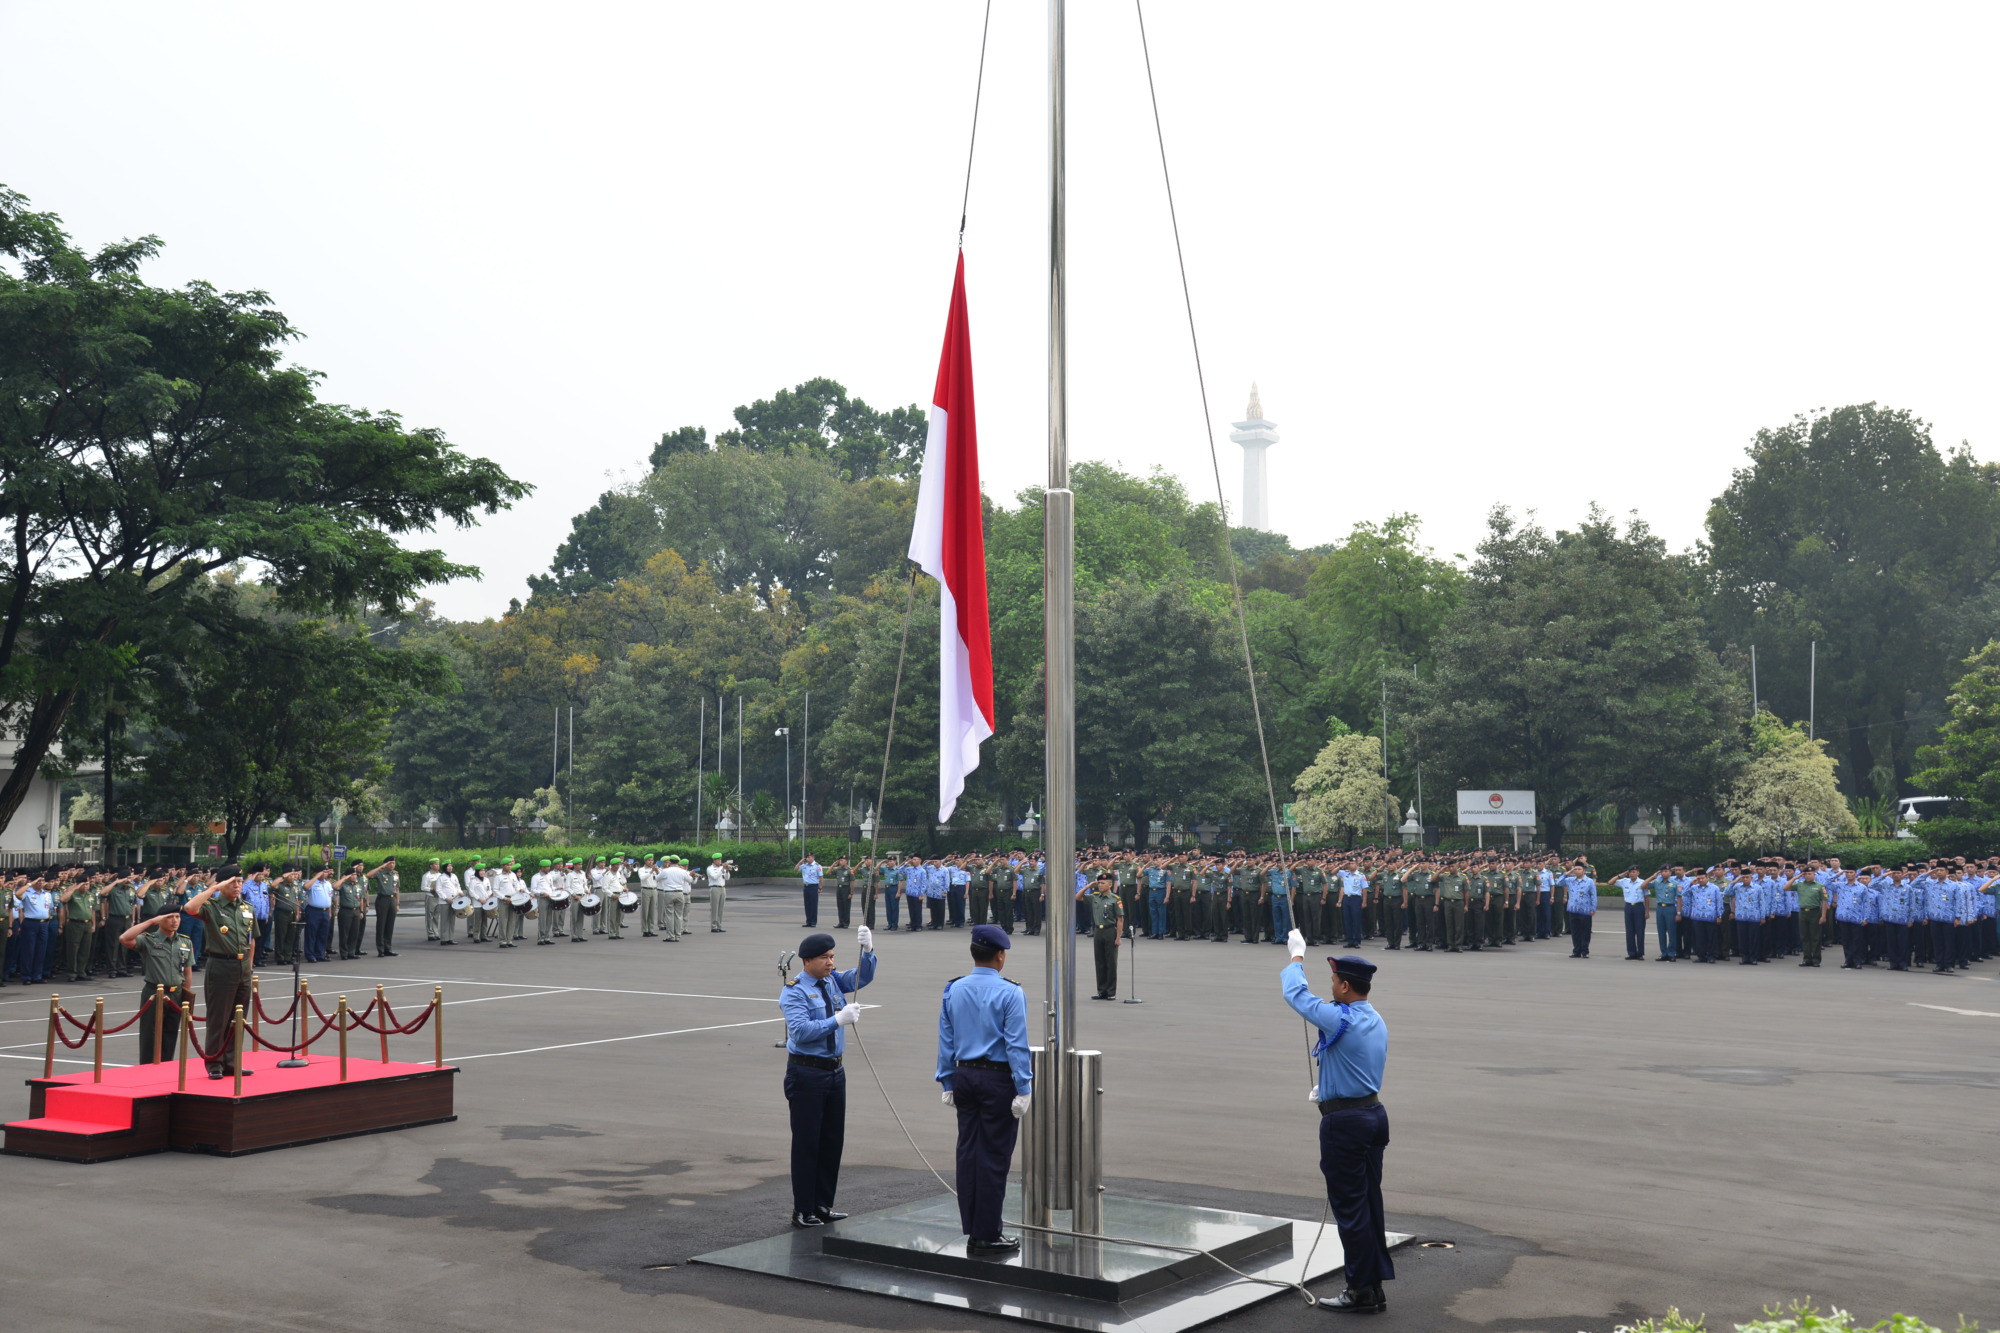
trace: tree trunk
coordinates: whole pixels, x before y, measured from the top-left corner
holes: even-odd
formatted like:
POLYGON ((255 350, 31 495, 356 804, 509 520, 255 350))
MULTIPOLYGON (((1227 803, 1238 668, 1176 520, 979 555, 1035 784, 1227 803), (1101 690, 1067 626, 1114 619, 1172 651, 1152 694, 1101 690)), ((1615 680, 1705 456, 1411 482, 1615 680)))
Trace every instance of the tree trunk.
MULTIPOLYGON (((72 688, 58 694, 38 696, 31 709, 14 754, 14 766, 5 783, 0 785, 0 831, 8 827, 24 801, 41 763, 47 756, 76 699, 78 691, 72 688)), ((109 839, 109 814, 107 810, 107 846, 109 839)))
POLYGON ((1566 816, 1559 814, 1550 814, 1543 817, 1542 821, 1547 850, 1552 853, 1559 853, 1562 849, 1563 821, 1566 816))

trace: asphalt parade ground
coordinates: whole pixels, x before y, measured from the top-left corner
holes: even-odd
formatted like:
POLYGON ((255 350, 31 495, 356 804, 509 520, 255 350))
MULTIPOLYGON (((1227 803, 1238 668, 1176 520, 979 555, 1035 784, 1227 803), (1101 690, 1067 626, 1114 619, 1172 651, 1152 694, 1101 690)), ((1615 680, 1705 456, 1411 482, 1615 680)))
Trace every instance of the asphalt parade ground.
MULTIPOLYGON (((316 996, 364 998, 378 981, 413 1010, 444 984, 447 1059, 459 1066, 456 1122, 231 1159, 169 1154, 92 1166, 0 1157, 0 1327, 25 1330, 544 1330, 999 1329, 986 1317, 696 1265, 690 1256, 780 1232, 789 1215, 777 957, 805 934, 795 892, 736 888, 719 936, 697 901, 686 941, 628 938, 540 948, 426 944, 419 913, 399 922, 399 957, 308 968, 316 996)), ((1398 1250, 1389 1311, 1374 1328, 1595 1331, 1675 1304, 1721 1328, 1773 1301, 1810 1296, 1872 1318, 1907 1309, 1942 1324, 2000 1316, 1989 1223, 1996 1178, 1991 1129, 2000 1108, 2000 992, 1992 963, 1956 978, 1823 966, 1627 962, 1610 915, 1590 961, 1570 960, 1565 940, 1457 956, 1363 949, 1381 965, 1374 996, 1391 1030, 1385 1187, 1391 1227, 1443 1245, 1398 1250)), ((1079 1043, 1105 1052, 1105 1175, 1113 1192, 1316 1219, 1322 1207, 1305 1033, 1279 997, 1280 947, 1138 941, 1138 1005, 1082 1003, 1079 1043)), ((877 936, 881 967, 849 1057, 847 1151, 840 1206, 854 1212, 940 1193, 890 1116, 869 1060, 932 1162, 949 1175, 954 1123, 931 1082, 939 988, 967 968, 967 931, 877 936)), ((132 1011, 136 982, 0 990, 0 1067, 38 1074, 49 991, 79 1014, 101 993, 114 1020, 132 1011)), ((1323 1328, 1328 1317, 1283 1294, 1219 1326, 1260 1331, 1323 1328)), ((1007 972, 1040 998, 1043 940, 1021 937, 1007 972)), ((27 1088, 13 1080, 0 1093, 5 1119, 27 1115, 27 1088)), ((429 1059, 429 1033, 394 1042, 394 1059, 429 1059)), ((134 1059, 135 1038, 107 1042, 107 1059, 134 1059)), ((854 963, 851 933, 836 932, 841 967, 854 963)), ((1079 949, 1083 997, 1092 991, 1088 943, 1079 949)), ((281 1004, 288 974, 270 970, 265 984, 281 1004)), ((1326 968, 1314 950, 1308 974, 1323 993, 1326 968)))

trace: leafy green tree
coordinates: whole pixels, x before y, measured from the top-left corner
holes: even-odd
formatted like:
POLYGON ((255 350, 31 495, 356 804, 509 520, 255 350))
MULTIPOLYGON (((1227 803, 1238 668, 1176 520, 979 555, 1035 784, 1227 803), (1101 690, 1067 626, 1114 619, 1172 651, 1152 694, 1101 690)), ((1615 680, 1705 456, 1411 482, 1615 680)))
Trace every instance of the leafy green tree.
POLYGON ((2000 568, 2000 468, 1976 462, 1964 448, 1941 455, 1923 422, 1909 412, 1863 403, 1758 432, 1747 462, 1709 509, 1705 557, 1713 642, 1758 647, 1761 697, 1785 716, 1804 717, 1808 710, 1810 643, 1818 641, 1817 730, 1840 761, 1850 788, 1896 797, 1927 727, 1915 716, 1939 710, 1957 660, 1993 633, 1994 620, 1965 626, 1957 611, 1984 591, 2000 568))
POLYGON ((149 743, 136 804, 151 816, 189 822, 220 818, 225 826, 223 845, 228 859, 236 858, 258 824, 283 812, 315 819, 337 801, 357 809, 366 804, 369 788, 390 772, 383 751, 391 715, 404 699, 443 688, 447 670, 437 656, 419 650, 381 651, 365 635, 321 621, 268 620, 250 615, 237 619, 156 677, 149 692, 149 743))
POLYGON ((1349 733, 1343 728, 1319 752, 1311 765, 1298 775, 1292 787, 1299 798, 1293 815, 1302 831, 1317 843, 1341 840, 1351 848, 1357 835, 1376 835, 1393 819, 1395 808, 1387 778, 1383 775, 1381 743, 1378 737, 1349 733))
POLYGON ((1433 671, 1415 683, 1413 734, 1432 780, 1455 779, 1459 786, 1533 788, 1549 847, 1560 848, 1565 818, 1608 801, 1658 803, 1710 796, 1739 736, 1738 711, 1748 695, 1705 642, 1690 572, 1639 519, 1623 530, 1595 508, 1577 530, 1550 532, 1495 508, 1457 607, 1432 640, 1433 671))
POLYGON ((571 519, 571 534, 558 548, 548 576, 529 576, 528 583, 532 596, 575 595, 610 585, 637 572, 667 544, 658 510, 639 495, 627 490, 606 491, 591 508, 571 519))
POLYGON ((1428 671, 1432 646, 1464 596, 1465 576, 1454 564, 1439 558, 1418 541, 1419 522, 1414 515, 1397 514, 1382 523, 1360 522, 1316 564, 1305 599, 1319 622, 1319 643, 1335 679, 1329 684, 1337 713, 1350 725, 1365 730, 1374 717, 1384 676, 1428 671))
POLYGON ((844 479, 856 482, 874 476, 913 476, 920 466, 928 429, 928 414, 914 405, 878 412, 831 379, 818 378, 733 410, 738 428, 717 434, 717 446, 735 446, 758 452, 778 452, 825 456, 844 479))
POLYGON ((695 776, 694 735, 697 691, 666 657, 655 651, 641 651, 612 664, 597 685, 580 722, 583 735, 570 805, 595 834, 620 839, 656 838, 692 823, 695 776))
POLYGON ((11 775, 0 789, 0 825, 12 818, 83 690, 134 671, 139 640, 188 615, 209 573, 242 560, 260 565, 283 608, 305 614, 345 614, 364 606, 402 606, 427 584, 474 572, 433 550, 404 548, 397 538, 502 509, 529 490, 488 461, 463 456, 434 429, 407 430, 395 416, 320 402, 316 374, 284 363, 283 350, 298 334, 262 292, 225 293, 199 281, 178 289, 153 288, 139 274, 160 244, 152 237, 113 244, 90 256, 74 246, 53 214, 32 212, 21 195, 0 189, 0 249, 15 265, 0 271, 0 503, 7 555, 0 557, 0 713, 18 738, 11 775))
POLYGON ((2000 841, 2000 641, 1990 641, 1965 661, 1966 670, 1949 695, 1950 714, 1936 742, 1918 751, 1918 761, 1924 765, 1911 779, 1922 792, 1958 798, 1963 807, 1944 817, 1926 817, 1914 829, 1927 845, 1943 855, 1987 855, 2000 841))
POLYGON ((1827 741, 1809 739, 1803 724, 1786 724, 1761 709, 1750 727, 1749 760, 1730 787, 1722 803, 1731 838, 1736 844, 1783 849, 1858 832, 1858 823, 1839 791, 1835 760, 1826 752, 1827 741))
POLYGON ((450 671, 449 683, 441 690, 408 703, 395 716, 382 751, 390 769, 387 785, 392 799, 415 810, 432 812, 454 828, 459 845, 464 845, 469 826, 479 817, 509 818, 515 801, 549 782, 553 715, 546 702, 530 706, 504 696, 494 676, 490 647, 476 633, 453 629, 426 643, 450 671))
POLYGON ((687 426, 674 431, 664 433, 649 455, 649 466, 656 470, 677 454, 695 452, 707 452, 710 447, 705 427, 687 426))

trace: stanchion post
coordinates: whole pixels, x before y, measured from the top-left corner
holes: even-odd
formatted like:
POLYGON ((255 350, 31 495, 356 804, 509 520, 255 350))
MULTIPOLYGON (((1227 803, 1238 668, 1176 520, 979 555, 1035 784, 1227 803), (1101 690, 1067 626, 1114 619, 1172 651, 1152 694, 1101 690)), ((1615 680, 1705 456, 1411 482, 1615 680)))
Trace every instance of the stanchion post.
POLYGON ((253 973, 250 985, 250 994, 251 1002, 249 1012, 249 1025, 252 1035, 260 1033, 259 1020, 259 1011, 261 1004, 259 977, 253 973))
POLYGON ((166 987, 156 985, 156 993, 152 1001, 153 1010, 152 1019, 152 1063, 156 1064, 160 1062, 162 1048, 166 987))
POLYGON ((348 1003, 345 994, 338 997, 337 1014, 339 1075, 339 1082, 347 1081, 348 1033, 348 1003))
POLYGON ((389 1063, 389 1020, 383 987, 379 982, 375 989, 376 993, 375 1006, 380 1034, 380 1057, 383 1064, 389 1063))
POLYGON ((1072 1228, 1077 1232, 1095 1234, 1102 1233, 1101 1096, 1101 1052, 1084 1050, 1071 1053, 1075 1092, 1073 1137, 1072 1228))
POLYGON ((434 1067, 441 1068, 443 1064, 442 1002, 442 986, 436 986, 434 991, 432 1024, 434 1029, 434 1067))
POLYGON ((102 997, 98 997, 95 1002, 92 1024, 94 1039, 93 1066, 93 1083, 102 1082, 103 1062, 104 1002, 102 997))
POLYGON ((56 1044, 59 1019, 60 995, 52 995, 50 1003, 43 1078, 51 1078, 53 1074, 54 1052, 56 1044))
MULTIPOLYGON (((300 1021, 303 1026, 303 1036, 299 1053, 301 1057, 309 1060, 309 1051, 311 1042, 316 1034, 310 1027, 310 1021, 304 1017, 304 1013, 300 1010, 300 1021)), ((302 979, 299 983, 295 1004, 305 1005, 309 996, 309 982, 302 979)))
POLYGON ((1144 1001, 1138 997, 1137 970, 1137 940, 1140 934, 1135 930, 1131 938, 1131 967, 1130 971, 1131 987, 1131 994, 1122 1002, 1126 1004, 1140 1004, 1144 1001))
POLYGON ((239 1005, 235 1007, 231 1033, 234 1075, 233 1096, 240 1097, 242 1092, 243 1062, 243 1042, 245 1019, 243 1007, 239 1005))
POLYGON ((178 1090, 186 1091, 188 1050, 192 1038, 191 1001, 187 1002, 177 1002, 177 1019, 180 1029, 180 1038, 178 1048, 178 1090))

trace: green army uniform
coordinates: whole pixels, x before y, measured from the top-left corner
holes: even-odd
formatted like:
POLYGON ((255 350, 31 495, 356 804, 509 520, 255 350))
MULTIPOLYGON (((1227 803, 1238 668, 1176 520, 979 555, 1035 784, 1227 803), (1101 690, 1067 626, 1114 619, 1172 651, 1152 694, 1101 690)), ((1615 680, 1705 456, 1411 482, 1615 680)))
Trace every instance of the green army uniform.
MULTIPOLYGON (((1798 895, 1800 936, 1802 965, 1818 966, 1821 960, 1823 944, 1823 931, 1821 916, 1824 909, 1824 885, 1808 877, 1796 880, 1794 886, 1798 895)), ((1683 941, 1683 952, 1687 951, 1683 941)))
POLYGON ((341 960, 358 959, 363 935, 364 907, 364 891, 361 880, 348 880, 340 885, 337 892, 337 931, 339 956, 341 960))
POLYGON ((989 864, 983 861, 969 868, 969 879, 967 887, 969 919, 969 925, 975 927, 989 923, 992 894, 993 877, 989 864))
POLYGON ((1466 877, 1456 870, 1446 870, 1438 875, 1435 882, 1440 916, 1439 946, 1450 952, 1461 952, 1464 947, 1467 886, 1466 877))
POLYGON ((1045 919, 1047 873, 1046 869, 1037 869, 1032 862, 1026 862, 1020 870, 1026 926, 1028 935, 1040 935, 1045 919))
POLYGON ((204 1055, 211 1080, 235 1073, 233 1040, 231 1034, 236 1008, 244 1008, 247 1020, 251 997, 250 979, 254 966, 255 912, 246 899, 231 901, 218 893, 203 902, 197 914, 204 926, 204 1008, 206 1012, 204 1055))
POLYGON ((1436 903, 1435 891, 1430 872, 1423 870, 1414 870, 1401 877, 1411 945, 1414 950, 1429 951, 1433 946, 1436 903))
POLYGON ((1004 931, 1012 932, 1014 923, 1014 898, 1016 869, 1001 861, 989 863, 992 888, 989 904, 992 924, 999 926, 1004 931))
POLYGON ((1243 930, 1243 943, 1258 943, 1269 936, 1269 908, 1267 883, 1261 870, 1246 865, 1237 867, 1235 885, 1242 906, 1241 919, 1243 930))
POLYGON ((108 965, 109 975, 115 979, 129 975, 130 956, 119 940, 125 931, 131 926, 136 905, 133 884, 129 880, 116 883, 105 896, 106 925, 100 936, 104 943, 102 953, 108 965))
POLYGON ((87 981, 90 947, 96 922, 99 893, 95 888, 78 888, 65 903, 65 922, 62 935, 61 971, 67 974, 72 982, 87 981))
POLYGON ((1481 951, 1485 924, 1487 896, 1489 892, 1487 871, 1478 870, 1463 875, 1464 904, 1463 947, 1465 951, 1481 951))
MULTIPOLYGON (((836 922, 837 928, 848 929, 851 925, 853 894, 855 875, 853 868, 845 864, 838 864, 831 872, 837 918, 836 922)), ((974 884, 978 883, 979 876, 975 873, 974 884)))
POLYGON ((1168 913, 1170 933, 1175 940, 1188 940, 1195 929, 1194 870, 1184 862, 1176 862, 1168 868, 1168 913))
POLYGON ((1196 873, 1196 894, 1197 914, 1194 933, 1195 937, 1215 942, 1227 942, 1229 938, 1229 922, 1228 905, 1229 887, 1227 873, 1217 865, 1207 865, 1196 873))
POLYGON ((1105 999, 1115 998, 1118 985, 1118 951, 1124 918, 1123 903, 1114 889, 1108 893, 1095 886, 1085 897, 1091 923, 1098 998, 1105 999))
POLYGON ((1378 871, 1360 868, 1365 884, 1362 896, 1362 936, 1364 940, 1374 938, 1381 933, 1382 925, 1379 894, 1374 891, 1378 871))
MULTIPOLYGON (((136 943, 143 980, 141 992, 142 1000, 151 998, 164 986, 167 1000, 189 1005, 193 999, 193 991, 186 984, 194 958, 192 944, 185 934, 177 931, 171 938, 157 925, 140 934, 136 943)), ((154 1005, 142 1015, 139 1027, 140 1064, 154 1062, 154 1028, 159 1027, 160 1061, 174 1060, 178 1049, 180 1014, 174 1007, 154 1005)))
POLYGON ((168 881, 161 879, 149 883, 138 907, 138 914, 143 919, 149 919, 170 910, 170 905, 175 897, 168 888, 168 881))
POLYGON ((270 884, 272 920, 272 953, 276 964, 287 965, 292 963, 298 951, 298 924, 301 919, 301 898, 299 885, 288 877, 281 877, 270 884))
POLYGON ((1371 886, 1379 905, 1378 912, 1382 933, 1388 949, 1401 950, 1407 915, 1404 900, 1403 873, 1386 866, 1374 876, 1371 886))
POLYGON ((401 897, 399 871, 393 870, 378 872, 374 878, 376 899, 375 943, 379 957, 393 954, 393 935, 401 897))
POLYGON ((1127 937, 1131 936, 1137 917, 1137 887, 1139 879, 1138 869, 1134 861, 1126 860, 1118 863, 1115 868, 1117 894, 1123 909, 1125 925, 1124 930, 1127 937))
POLYGON ((1298 866, 1297 873, 1300 900, 1298 926, 1307 937, 1308 944, 1315 946, 1329 942, 1332 937, 1327 932, 1325 893, 1328 886, 1323 868, 1311 863, 1298 866))

